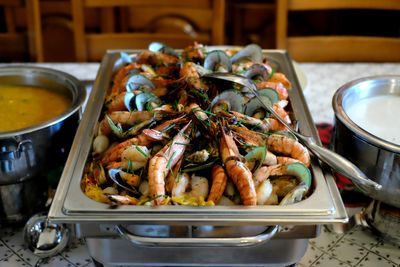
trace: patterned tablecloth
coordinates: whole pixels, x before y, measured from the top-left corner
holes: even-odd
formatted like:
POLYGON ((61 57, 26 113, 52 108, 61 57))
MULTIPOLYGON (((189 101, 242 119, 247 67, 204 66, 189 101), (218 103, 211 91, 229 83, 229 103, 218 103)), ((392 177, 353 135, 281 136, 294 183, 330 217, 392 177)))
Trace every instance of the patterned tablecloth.
MULTIPOLYGON (((385 266, 400 267, 400 243, 385 240, 373 234, 368 228, 357 226, 342 235, 329 231, 330 227, 323 227, 320 236, 314 239, 310 239, 308 250, 297 266, 307 267, 322 266, 349 266, 366 267, 385 266)), ((332 123, 334 118, 331 104, 331 100, 334 93, 341 85, 354 79, 368 76, 384 74, 395 74, 400 75, 400 64, 351 63, 347 64, 327 63, 302 63, 297 65, 298 75, 303 85, 304 94, 315 123, 332 123)), ((22 227, 10 227, 0 229, 0 267, 34 266, 39 259, 25 247, 22 235, 22 227)), ((66 250, 53 257, 47 263, 40 265, 46 267, 94 267, 87 250, 84 240, 73 238, 66 250)), ((41 64, 41 66, 62 70, 73 75, 82 80, 94 80, 99 66, 97 63, 81 64, 64 64, 41 64)), ((351 209, 349 215, 358 209, 351 209)))

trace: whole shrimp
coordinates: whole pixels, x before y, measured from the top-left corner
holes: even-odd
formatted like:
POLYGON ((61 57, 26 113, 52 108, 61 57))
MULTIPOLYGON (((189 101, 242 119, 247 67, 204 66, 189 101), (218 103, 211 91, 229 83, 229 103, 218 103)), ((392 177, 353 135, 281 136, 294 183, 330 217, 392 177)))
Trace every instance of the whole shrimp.
POLYGON ((145 50, 137 55, 137 63, 140 64, 148 64, 152 66, 157 66, 166 65, 166 66, 170 65, 174 65, 178 64, 179 60, 179 58, 175 56, 164 53, 158 52, 154 52, 147 50, 145 50))
MULTIPOLYGON (((125 111, 115 111, 107 115, 111 120, 113 122, 118 124, 129 125, 131 126, 139 122, 141 122, 147 120, 152 119, 154 115, 154 113, 149 111, 133 112, 125 111)), ((101 134, 105 135, 109 135, 111 132, 111 128, 107 118, 105 118, 100 122, 99 126, 99 130, 101 134)))
POLYGON ((222 196, 224 191, 226 187, 228 177, 227 176, 223 167, 219 165, 214 165, 211 172, 212 182, 212 184, 210 192, 208 196, 208 201, 212 201, 216 204, 217 204, 222 196))
POLYGON ((222 160, 225 166, 226 171, 228 175, 232 180, 236 186, 238 190, 244 205, 256 205, 257 201, 256 193, 253 181, 251 172, 244 163, 240 161, 238 149, 231 135, 226 133, 222 125, 221 128, 222 137, 220 141, 220 151, 222 160))
POLYGON ((108 112, 110 113, 116 111, 126 111, 127 109, 125 105, 124 100, 126 93, 127 92, 121 92, 121 93, 115 96, 110 102, 106 104, 108 112))
POLYGON ((228 126, 232 131, 232 133, 235 139, 236 140, 240 142, 238 143, 245 144, 252 146, 261 146, 265 144, 266 143, 267 135, 261 133, 256 131, 251 130, 247 128, 242 125, 240 126, 234 125, 230 125, 228 126))
POLYGON ((288 89, 291 89, 292 86, 291 83, 283 73, 276 72, 270 77, 269 81, 272 82, 279 83, 283 84, 284 87, 288 89))
POLYGON ((148 172, 149 192, 150 197, 154 198, 154 203, 157 205, 161 205, 165 195, 165 179, 168 174, 170 169, 173 168, 183 155, 187 144, 190 142, 190 138, 185 135, 185 132, 191 123, 190 121, 173 139, 170 145, 167 145, 154 156, 150 159, 148 172))
MULTIPOLYGON (((101 160, 102 165, 119 160, 121 155, 122 151, 124 151, 126 147, 133 145, 147 146, 151 144, 152 142, 156 140, 153 135, 148 134, 149 131, 144 131, 135 137, 126 140, 113 147, 106 151, 101 160)), ((175 124, 184 122, 184 116, 176 118, 166 121, 158 125, 152 130, 160 132, 161 136, 167 129, 172 128, 175 124)))
POLYGON ((193 43, 195 44, 186 47, 182 52, 181 58, 182 56, 183 61, 188 61, 202 64, 204 60, 205 56, 205 49, 203 45, 196 42, 193 43))
POLYGON ((266 118, 262 120, 252 117, 246 115, 235 111, 231 111, 228 113, 226 112, 221 114, 226 116, 239 121, 244 124, 257 128, 263 133, 267 133, 272 130, 279 130, 280 128, 279 122, 276 119, 272 118, 266 118))
POLYGON ((298 160, 308 167, 309 167, 310 163, 310 155, 307 149, 301 144, 296 140, 291 138, 284 135, 273 134, 268 137, 267 142, 268 149, 274 152, 282 154, 286 156, 289 156, 293 158, 298 160))
POLYGON ((196 68, 196 64, 192 62, 187 62, 181 67, 180 72, 180 77, 187 83, 189 87, 199 91, 204 91, 205 93, 209 89, 207 85, 203 82, 197 69, 196 68))

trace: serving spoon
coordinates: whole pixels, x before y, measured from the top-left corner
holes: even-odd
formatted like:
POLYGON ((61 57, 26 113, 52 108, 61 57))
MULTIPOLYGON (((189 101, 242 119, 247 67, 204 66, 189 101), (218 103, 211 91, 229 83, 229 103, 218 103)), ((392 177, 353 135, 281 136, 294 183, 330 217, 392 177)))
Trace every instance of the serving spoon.
POLYGON ((287 128, 290 133, 291 133, 318 158, 336 171, 344 175, 354 182, 367 186, 372 187, 377 190, 381 189, 383 186, 371 180, 356 166, 348 160, 336 153, 317 144, 313 137, 303 135, 292 129, 292 127, 284 121, 282 117, 273 110, 274 109, 264 103, 257 90, 255 83, 251 80, 243 76, 231 73, 213 72, 215 73, 208 73, 201 76, 204 78, 208 78, 224 80, 243 85, 250 90, 250 91, 260 102, 264 108, 274 115, 275 118, 287 128))
POLYGON ((47 263, 50 258, 55 255, 64 250, 68 243, 70 238, 70 232, 67 226, 63 224, 57 224, 49 222, 46 213, 42 212, 34 215, 29 219, 25 225, 23 232, 24 240, 27 245, 29 250, 35 255, 39 257, 39 260, 36 262, 35 267, 40 266, 43 264, 47 263))

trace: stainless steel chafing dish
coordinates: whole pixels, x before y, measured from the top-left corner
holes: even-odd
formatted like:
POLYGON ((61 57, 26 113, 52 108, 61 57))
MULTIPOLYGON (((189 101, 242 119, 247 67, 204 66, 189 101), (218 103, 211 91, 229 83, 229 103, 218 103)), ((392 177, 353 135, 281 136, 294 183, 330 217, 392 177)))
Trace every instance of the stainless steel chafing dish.
MULTIPOLYGON (((100 114, 106 92, 112 80, 113 70, 119 59, 119 51, 109 51, 103 58, 92 92, 73 144, 48 217, 52 222, 74 224, 77 236, 86 238, 90 254, 95 260, 105 264, 128 265, 222 265, 256 265, 265 264, 288 265, 295 263, 304 255, 309 239, 318 236, 320 224, 345 223, 348 218, 333 178, 329 172, 321 168, 317 160, 313 160, 311 169, 313 176, 313 192, 308 198, 295 204, 284 206, 216 206, 209 207, 173 206, 122 206, 112 209, 107 205, 91 200, 82 192, 80 184, 84 167, 90 151, 96 124, 100 114)), ((271 63, 292 82, 293 88, 289 93, 291 105, 299 125, 300 132, 319 140, 318 136, 289 56, 285 51, 273 50, 264 50, 271 63)), ((132 53, 139 51, 126 51, 132 53)))

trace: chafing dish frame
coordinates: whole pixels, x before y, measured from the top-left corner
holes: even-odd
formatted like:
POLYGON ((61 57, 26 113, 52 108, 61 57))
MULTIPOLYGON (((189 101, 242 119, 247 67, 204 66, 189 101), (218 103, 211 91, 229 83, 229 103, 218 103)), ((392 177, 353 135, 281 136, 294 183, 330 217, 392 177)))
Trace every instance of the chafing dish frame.
MULTIPOLYGON (((120 50, 109 50, 104 56, 91 92, 84 114, 77 132, 51 207, 48 216, 50 221, 57 223, 114 223, 186 225, 308 225, 339 223, 344 223, 349 220, 334 180, 329 170, 321 166, 317 160, 313 158, 311 168, 313 179, 313 192, 308 198, 292 205, 284 206, 217 206, 207 207, 179 206, 119 206, 115 209, 110 209, 108 205, 92 200, 82 192, 80 185, 85 164, 91 151, 93 138, 105 97, 111 83, 115 65, 120 57, 120 50)), ((301 133, 312 136, 320 143, 319 137, 306 103, 290 57, 285 50, 263 50, 273 66, 277 67, 277 71, 283 72, 292 83, 293 89, 289 90, 290 103, 299 125, 299 129, 301 133)), ((141 50, 127 50, 126 53, 137 53, 141 50)))

